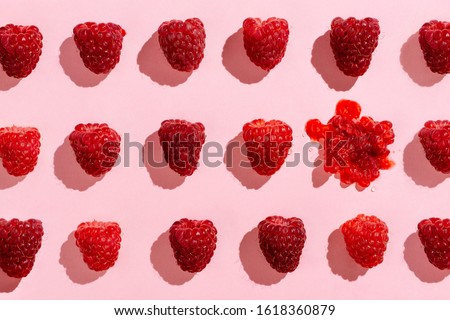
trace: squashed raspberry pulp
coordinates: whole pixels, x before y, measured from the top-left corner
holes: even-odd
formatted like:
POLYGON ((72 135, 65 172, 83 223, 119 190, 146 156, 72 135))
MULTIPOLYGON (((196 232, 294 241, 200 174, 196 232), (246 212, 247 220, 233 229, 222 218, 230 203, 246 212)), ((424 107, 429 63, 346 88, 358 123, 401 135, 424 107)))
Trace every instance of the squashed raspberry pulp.
POLYGON ((314 140, 323 142, 324 152, 323 157, 325 171, 332 174, 338 174, 341 182, 345 184, 350 184, 355 183, 364 188, 368 187, 380 174, 380 170, 387 170, 395 164, 389 158, 390 151, 387 147, 394 142, 394 134, 391 122, 387 121, 378 122, 367 116, 360 117, 361 107, 357 102, 349 100, 342 100, 337 103, 335 115, 329 120, 327 124, 323 124, 317 119, 309 120, 306 125, 306 131, 309 137, 314 140))

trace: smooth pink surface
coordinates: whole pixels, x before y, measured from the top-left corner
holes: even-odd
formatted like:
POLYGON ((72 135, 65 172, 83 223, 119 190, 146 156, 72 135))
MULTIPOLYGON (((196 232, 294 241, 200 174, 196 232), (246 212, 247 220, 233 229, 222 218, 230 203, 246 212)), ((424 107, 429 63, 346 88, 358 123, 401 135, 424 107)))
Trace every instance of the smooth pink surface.
POLYGON ((33 272, 19 283, 0 272, 0 299, 406 299, 450 299, 448 272, 439 271, 428 263, 415 233, 418 221, 429 216, 450 217, 448 176, 435 173, 424 157, 415 135, 426 120, 449 118, 450 78, 431 74, 422 60, 416 33, 423 23, 432 19, 450 20, 450 2, 442 0, 429 3, 420 0, 374 1, 275 1, 258 0, 236 1, 111 1, 30 1, 4 1, 0 15, 1 23, 36 24, 44 35, 43 55, 35 71, 20 82, 8 78, 0 71, 0 126, 19 125, 39 127, 42 135, 41 155, 35 171, 24 179, 13 179, 0 168, 0 217, 39 218, 44 222, 45 236, 33 272), (356 100, 363 106, 363 115, 393 122, 396 140, 391 149, 395 167, 383 173, 371 187, 362 191, 352 186, 343 189, 337 179, 302 164, 293 168, 283 168, 269 179, 259 179, 249 170, 229 170, 223 165, 213 169, 202 165, 194 175, 183 180, 169 171, 140 167, 138 148, 131 147, 130 167, 118 166, 100 180, 86 177, 74 161, 66 137, 79 122, 105 122, 122 134, 129 133, 131 142, 158 141, 155 133, 163 119, 180 118, 205 123, 208 141, 217 141, 225 148, 228 142, 241 139, 239 134, 243 124, 256 118, 285 120, 294 130, 293 152, 300 152, 308 139, 304 132, 305 121, 314 117, 326 122, 333 113, 336 102, 343 98, 356 100), (359 79, 345 78, 336 68, 328 44, 327 29, 335 16, 377 17, 380 21, 381 37, 368 72, 359 79), (299 267, 295 272, 284 276, 271 270, 258 251, 255 228, 260 220, 271 214, 301 217, 304 222, 308 236, 299 267), (183 217, 212 219, 218 230, 218 246, 211 263, 202 273, 192 275, 181 272, 175 264, 167 239, 167 231, 172 222, 183 217), (118 23, 127 31, 120 63, 108 76, 95 76, 83 68, 71 38, 72 29, 77 23, 89 21, 118 23), (189 75, 173 71, 161 56, 155 32, 161 22, 175 18, 183 19, 195 16, 203 20, 207 33, 205 57, 198 70, 189 75), (270 73, 263 72, 249 63, 243 52, 240 29, 243 20, 249 16, 265 18, 276 16, 289 20, 291 34, 285 57, 270 73), (375 214, 388 224, 390 240, 384 263, 367 271, 355 265, 346 254, 338 228, 345 221, 360 213, 375 214), (116 267, 98 275, 86 269, 74 244, 73 233, 79 223, 93 219, 119 221, 123 231, 123 244, 116 267))

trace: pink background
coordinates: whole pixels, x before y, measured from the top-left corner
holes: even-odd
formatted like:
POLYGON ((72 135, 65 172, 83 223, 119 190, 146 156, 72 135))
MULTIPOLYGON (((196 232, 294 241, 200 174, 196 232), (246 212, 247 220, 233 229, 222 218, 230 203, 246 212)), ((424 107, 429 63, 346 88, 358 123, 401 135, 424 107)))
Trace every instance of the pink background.
POLYGON ((12 179, 0 168, 0 217, 39 218, 44 222, 45 236, 32 273, 19 283, 0 272, 0 299, 380 299, 449 299, 449 273, 437 270, 428 263, 415 233, 417 222, 429 216, 449 217, 449 182, 447 176, 436 173, 426 161, 415 136, 426 120, 449 118, 450 79, 432 74, 425 66, 415 34, 423 23, 432 19, 450 20, 450 2, 442 0, 429 4, 422 0, 370 1, 278 1, 258 0, 236 1, 147 1, 61 1, 57 0, 29 1, 3 1, 0 12, 1 23, 36 24, 44 35, 43 55, 36 69, 29 77, 19 82, 8 78, 0 71, 0 125, 36 126, 42 134, 41 154, 35 171, 24 179, 12 179), (352 186, 345 188, 333 177, 328 179, 320 169, 312 169, 302 164, 293 168, 283 168, 266 182, 248 170, 227 170, 224 164, 214 169, 202 165, 194 175, 182 181, 169 171, 140 168, 138 148, 131 148, 130 167, 120 165, 100 180, 89 179, 77 166, 65 139, 76 124, 84 122, 105 122, 122 134, 128 132, 132 141, 152 140, 162 120, 176 118, 204 122, 208 141, 218 142, 223 146, 236 139, 244 123, 256 118, 279 119, 288 122, 294 130, 293 152, 300 152, 308 139, 304 132, 305 121, 314 117, 326 121, 332 116, 336 102, 343 97, 361 102, 364 115, 393 122, 396 140, 391 149, 396 166, 386 172, 368 189, 361 191, 352 186), (369 71, 359 79, 346 78, 335 68, 326 33, 335 16, 377 17, 381 26, 381 37, 369 71), (307 240, 299 268, 284 277, 271 270, 258 251, 255 228, 260 220, 271 214, 302 217, 307 231, 307 240), (198 70, 189 76, 171 70, 158 49, 155 33, 161 22, 175 18, 183 19, 195 16, 203 19, 207 35, 205 57, 198 70), (194 276, 181 272, 172 258, 166 231, 174 221, 183 217, 212 219, 218 230, 218 245, 213 260, 204 271, 194 276), (107 76, 95 76, 84 69, 70 37, 76 23, 90 21, 119 23, 127 32, 120 64, 107 76), (267 75, 249 63, 243 52, 239 27, 248 16, 265 18, 276 16, 288 19, 291 33, 285 58, 267 75), (366 272, 349 260, 337 227, 360 212, 378 215, 389 225, 390 240, 383 264, 366 272), (88 270, 83 263, 71 236, 79 223, 93 219, 119 222, 123 230, 122 248, 116 266, 105 273, 98 274, 88 270))

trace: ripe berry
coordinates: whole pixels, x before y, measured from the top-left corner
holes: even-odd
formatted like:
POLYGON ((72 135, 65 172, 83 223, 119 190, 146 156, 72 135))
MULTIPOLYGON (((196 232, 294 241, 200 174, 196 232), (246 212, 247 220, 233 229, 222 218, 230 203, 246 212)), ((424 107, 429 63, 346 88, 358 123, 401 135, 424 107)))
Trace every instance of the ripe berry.
POLYGON ((101 176, 110 171, 115 164, 120 151, 120 143, 121 139, 118 133, 106 124, 89 123, 87 124, 78 124, 73 132, 69 136, 70 143, 75 153, 77 161, 86 173, 95 177, 101 176))
POLYGON ((27 174, 34 170, 38 160, 38 156, 40 152, 40 134, 38 129, 30 127, 18 127, 14 126, 12 127, 0 128, 0 155, 2 159, 2 164, 9 174, 15 176, 22 176, 27 174))
POLYGON ((204 26, 201 20, 197 18, 192 18, 185 21, 174 20, 163 22, 158 29, 159 40, 160 46, 167 60, 172 67, 173 68, 180 71, 190 72, 198 68, 204 56, 205 42, 206 36, 204 26))
POLYGON ((360 117, 361 107, 357 102, 349 100, 340 100, 336 107, 336 114, 329 120, 327 124, 323 124, 317 119, 309 120, 306 125, 306 132, 311 139, 317 141, 323 141, 324 147, 324 170, 332 174, 338 173, 342 183, 347 184, 356 183, 364 188, 369 186, 372 181, 379 177, 380 171, 388 169, 393 166, 393 163, 388 157, 390 153, 388 146, 394 142, 394 133, 392 127, 392 123, 388 121, 377 122, 370 117, 360 117))
POLYGON ((441 270, 450 269, 450 219, 429 218, 421 221, 418 225, 418 231, 420 240, 424 247, 424 250, 430 263, 441 270))
POLYGON ((450 73, 450 22, 433 20, 424 24, 419 31, 419 42, 426 62, 431 71, 436 73, 443 74, 450 73))
POLYGON ((122 47, 123 38, 126 34, 125 30, 120 27, 122 26, 112 23, 101 23, 87 22, 76 25, 73 30, 74 40, 79 51, 84 64, 88 69, 97 74, 105 74, 110 72, 116 65, 119 61, 122 47))
POLYGON ((39 30, 36 26, 22 26, 9 24, 0 28, 0 62, 2 65, 4 70, 8 76, 18 78, 25 78, 34 70, 39 60, 42 50, 43 42, 42 44, 43 37, 39 30))
POLYGON ((35 257, 41 246, 42 238, 44 233, 41 221, 33 219, 22 221, 15 219, 8 221, 4 219, 0 219, 0 267, 8 276, 18 278, 26 277, 31 271, 35 262, 35 257))
POLYGON ((164 154, 165 160, 169 165, 170 168, 182 176, 191 176, 197 168, 201 150, 206 138, 204 125, 201 123, 191 123, 185 120, 172 120, 163 121, 159 130, 158 133, 160 141, 164 154))
POLYGON ((298 267, 300 258, 306 239, 306 232, 302 220, 296 217, 286 218, 279 216, 270 216, 258 223, 258 235, 260 247, 267 261, 271 266, 272 268, 281 273, 293 272, 298 267))
POLYGON ((341 227, 341 231, 343 235, 347 250, 349 254, 357 263, 366 268, 371 268, 383 262, 383 256, 387 246, 388 239, 388 226, 381 220, 374 216, 368 216, 360 213, 356 218, 346 221, 341 227))
POLYGON ((210 261, 216 248, 217 236, 217 230, 211 221, 207 220, 192 220, 185 218, 181 219, 181 220, 174 222, 169 231, 169 239, 176 259, 178 264, 183 271, 187 271, 192 273, 202 271, 210 261))
POLYGON ((360 20, 351 17, 345 20, 337 16, 331 23, 330 44, 333 51, 337 66, 345 75, 355 77, 362 76, 368 69, 372 59, 372 55, 378 44, 378 39, 380 32, 378 20, 373 18, 367 18, 360 20))
POLYGON ((104 222, 94 221, 92 222, 84 222, 79 225, 75 233, 76 244, 83 256, 83 260, 91 270, 98 271, 104 271, 114 266, 115 262, 117 261, 121 242, 121 227, 115 222, 104 222))
POLYGON ((258 174, 268 176, 272 175, 280 169, 286 158, 292 145, 292 130, 289 125, 279 120, 274 120, 266 121, 261 119, 257 119, 243 125, 243 138, 245 142, 245 146, 247 151, 247 156, 249 159, 252 167, 258 174))
POLYGON ((450 172, 450 122, 447 120, 439 120, 435 121, 427 121, 419 133, 419 138, 425 152, 426 157, 430 162, 431 164, 436 170, 446 174, 450 172))
POLYGON ((244 20, 243 25, 244 45, 247 55, 254 64, 267 71, 273 69, 276 65, 280 63, 285 54, 289 36, 289 31, 288 22, 284 19, 272 17, 263 22, 258 18, 248 18, 244 20))

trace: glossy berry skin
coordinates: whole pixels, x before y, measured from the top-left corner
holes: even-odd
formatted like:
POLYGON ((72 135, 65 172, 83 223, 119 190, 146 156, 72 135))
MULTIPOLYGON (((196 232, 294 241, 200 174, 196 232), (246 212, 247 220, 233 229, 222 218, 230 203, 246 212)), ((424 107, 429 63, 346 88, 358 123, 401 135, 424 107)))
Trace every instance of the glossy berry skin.
POLYGON ((306 239, 306 232, 302 220, 296 217, 286 218, 279 216, 270 216, 258 223, 258 237, 261 250, 270 266, 277 271, 281 273, 294 272, 298 266, 300 258, 306 239))
POLYGON ((243 31, 244 47, 248 56, 253 63, 264 70, 269 71, 279 64, 284 57, 289 37, 289 29, 288 22, 284 19, 272 17, 264 21, 258 18, 248 18, 243 21, 243 31))
POLYGON ((425 152, 426 157, 434 168, 438 171, 446 174, 450 172, 450 122, 447 120, 439 120, 435 121, 427 121, 422 129, 420 130, 418 135, 422 146, 425 152))
POLYGON ((419 31, 419 42, 426 62, 431 71, 435 73, 442 74, 450 73, 450 22, 433 20, 424 24, 419 31))
POLYGON ((41 247, 42 239, 44 233, 41 220, 31 219, 25 221, 21 221, 17 219, 13 219, 7 222, 5 219, 0 219, 0 267, 8 276, 16 278, 22 278, 27 276, 31 271, 34 265, 36 255, 41 247))
POLYGON ((80 52, 80 55, 84 64, 88 69, 96 74, 105 74, 110 72, 117 64, 119 62, 121 53, 123 38, 126 34, 126 31, 119 25, 112 23, 101 23, 87 22, 76 25, 73 30, 73 35, 75 43, 80 52))
POLYGON ((421 221, 418 225, 418 233, 425 252, 430 263, 441 270, 450 269, 450 219, 430 218, 421 221))
POLYGON ((38 129, 30 127, 18 127, 15 126, 9 127, 0 128, 0 155, 2 159, 2 164, 9 174, 15 176, 23 176, 33 171, 37 163, 40 150, 40 134, 38 129))
POLYGON ((340 228, 343 235, 347 250, 350 256, 360 265, 365 268, 371 268, 383 262, 384 254, 386 250, 389 238, 388 235, 388 227, 383 221, 376 217, 362 214, 358 214, 356 218, 346 221, 340 228))
POLYGON ((18 78, 25 78, 34 70, 39 60, 41 54, 43 45, 43 37, 38 28, 34 25, 28 26, 24 26, 9 24, 0 28, 0 62, 2 65, 4 70, 8 76, 18 78))
POLYGON ((211 220, 193 220, 185 218, 173 223, 169 231, 169 240, 177 263, 182 270, 193 273, 202 271, 210 262, 216 248, 217 238, 217 231, 211 220))
POLYGON ((311 139, 322 143, 324 147, 324 153, 323 158, 325 171, 332 174, 339 174, 340 181, 344 184, 350 184, 355 183, 364 188, 368 187, 380 174, 380 170, 387 170, 395 164, 388 157, 390 153, 388 146, 394 142, 394 134, 391 122, 387 121, 378 122, 369 117, 364 116, 360 118, 361 108, 357 102, 349 100, 340 100, 336 107, 336 114, 329 120, 327 124, 323 124, 317 119, 309 120, 306 125, 306 132, 311 139))
POLYGON ((74 235, 76 240, 76 244, 83 256, 83 260, 87 265, 89 269, 96 271, 104 271, 114 266, 115 262, 117 261, 121 244, 121 227, 115 222, 106 222, 94 221, 92 222, 84 222, 79 225, 74 235))
POLYGON ((346 19, 338 17, 331 22, 330 43, 336 62, 337 66, 345 75, 354 77, 363 76, 368 69, 372 59, 372 55, 378 44, 378 40, 380 32, 378 20, 370 17, 360 20, 353 17, 346 19))
POLYGON ((105 174, 111 170, 115 164, 120 152, 120 144, 121 138, 117 132, 106 124, 90 123, 86 124, 78 124, 69 136, 70 145, 74 151, 77 161, 85 172, 90 175, 95 177, 99 177, 105 174))
POLYGON ((286 158, 292 145, 292 128, 284 122, 279 120, 274 120, 266 121, 262 119, 257 119, 243 125, 243 139, 245 143, 245 147, 247 152, 247 156, 250 161, 252 167, 259 175, 270 176, 276 173, 281 167, 283 165, 286 158))
POLYGON ((160 141, 164 154, 165 160, 169 165, 169 167, 181 176, 189 176, 193 174, 197 168, 201 150, 206 138, 204 125, 201 123, 191 123, 185 120, 173 119, 163 121, 159 130, 158 133, 160 141))
POLYGON ((169 64, 175 69, 179 71, 190 72, 197 69, 203 59, 204 55, 206 33, 202 21, 197 18, 192 18, 185 21, 173 20, 163 22, 158 29, 158 34, 160 46, 169 64))

